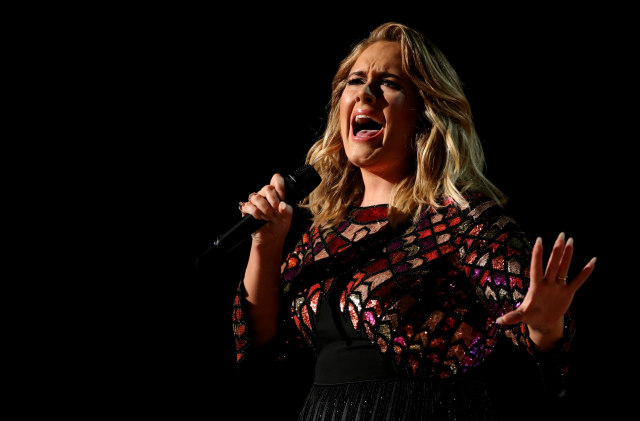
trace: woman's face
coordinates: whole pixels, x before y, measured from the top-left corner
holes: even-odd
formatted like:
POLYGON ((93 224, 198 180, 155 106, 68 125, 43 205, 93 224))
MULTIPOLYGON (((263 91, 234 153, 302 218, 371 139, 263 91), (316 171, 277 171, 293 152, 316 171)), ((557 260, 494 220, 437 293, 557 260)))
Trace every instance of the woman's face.
POLYGON ((410 145, 415 133, 418 120, 418 95, 412 84, 402 70, 400 44, 396 42, 379 41, 366 48, 360 55, 354 64, 347 78, 347 83, 340 100, 341 133, 346 154, 350 162, 363 169, 393 181, 401 179, 406 173, 409 167, 410 160, 414 158, 409 155, 410 145))

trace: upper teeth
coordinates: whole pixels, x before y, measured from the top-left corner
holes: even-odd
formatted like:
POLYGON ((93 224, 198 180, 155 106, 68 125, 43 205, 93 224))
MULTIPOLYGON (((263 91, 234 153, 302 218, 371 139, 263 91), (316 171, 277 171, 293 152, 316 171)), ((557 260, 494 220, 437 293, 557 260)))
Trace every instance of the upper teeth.
POLYGON ((355 118, 356 122, 357 121, 361 119, 370 119, 372 118, 366 115, 357 115, 355 118))

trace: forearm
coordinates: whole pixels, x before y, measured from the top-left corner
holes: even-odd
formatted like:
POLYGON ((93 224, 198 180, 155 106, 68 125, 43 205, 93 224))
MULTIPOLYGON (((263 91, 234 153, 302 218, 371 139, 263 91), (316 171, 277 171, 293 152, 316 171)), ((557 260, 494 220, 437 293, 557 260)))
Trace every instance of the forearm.
POLYGON ((280 280, 280 267, 282 246, 266 247, 255 242, 252 245, 248 263, 246 268, 244 280, 247 321, 250 327, 252 341, 255 346, 259 346, 275 336, 277 328, 277 320, 279 312, 280 280))

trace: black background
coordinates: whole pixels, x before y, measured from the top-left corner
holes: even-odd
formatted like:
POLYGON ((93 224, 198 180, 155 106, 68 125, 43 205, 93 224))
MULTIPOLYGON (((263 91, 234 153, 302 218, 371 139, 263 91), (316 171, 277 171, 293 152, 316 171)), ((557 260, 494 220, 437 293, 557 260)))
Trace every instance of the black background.
MULTIPOLYGON (((570 412, 618 411, 622 377, 630 366, 631 347, 622 310, 629 307, 628 284, 636 280, 620 268, 633 225, 625 212, 624 197, 618 186, 626 182, 623 161, 629 136, 624 106, 629 50, 625 11, 526 9, 519 10, 407 7, 402 11, 377 11, 359 4, 347 11, 316 5, 306 10, 242 7, 228 9, 175 7, 92 11, 70 28, 60 27, 69 55, 77 65, 68 77, 81 81, 77 110, 87 142, 85 168, 101 172, 97 185, 105 198, 97 204, 108 217, 100 221, 101 232, 114 243, 95 259, 91 277, 101 304, 83 303, 88 312, 99 314, 88 335, 94 340, 82 357, 96 367, 80 377, 98 387, 87 393, 98 412, 216 417, 224 408, 248 410, 257 388, 236 383, 231 333, 231 304, 246 261, 246 246, 229 253, 207 280, 195 275, 194 261, 216 237, 240 219, 236 204, 268 182, 274 172, 288 173, 296 168, 323 129, 332 75, 350 47, 381 22, 398 21, 420 30, 443 50, 462 79, 486 153, 489 178, 510 197, 508 209, 532 240, 540 235, 548 249, 560 231, 575 239, 573 273, 597 255, 596 271, 574 298, 577 321, 571 389, 570 412)), ((288 397, 297 386, 276 381, 264 393, 271 403, 264 413, 288 412, 288 397)), ((526 392, 515 372, 503 379, 526 392)), ((524 412, 536 403, 523 395, 524 412)))

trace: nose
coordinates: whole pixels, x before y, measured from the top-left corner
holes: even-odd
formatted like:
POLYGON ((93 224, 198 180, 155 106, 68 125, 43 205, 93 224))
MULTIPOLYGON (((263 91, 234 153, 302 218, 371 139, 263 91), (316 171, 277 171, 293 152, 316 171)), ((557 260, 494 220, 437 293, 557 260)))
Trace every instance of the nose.
POLYGON ((362 85, 362 87, 358 92, 357 98, 355 99, 359 102, 362 101, 368 103, 374 103, 376 99, 376 97, 372 90, 371 85, 368 83, 362 85))

